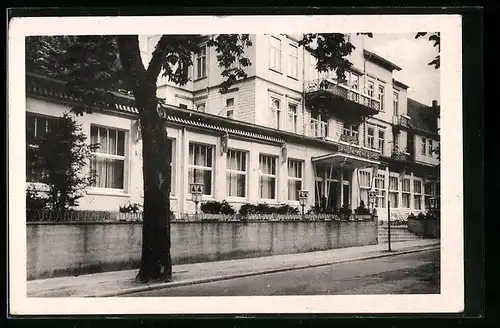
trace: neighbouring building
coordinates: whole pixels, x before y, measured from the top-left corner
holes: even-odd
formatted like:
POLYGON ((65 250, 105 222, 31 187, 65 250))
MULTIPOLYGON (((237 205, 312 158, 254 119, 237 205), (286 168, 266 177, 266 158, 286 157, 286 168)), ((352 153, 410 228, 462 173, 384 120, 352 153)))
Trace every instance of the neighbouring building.
MULTIPOLYGON (((167 118, 167 133, 172 143, 172 167, 171 208, 176 213, 193 213, 195 208, 189 193, 189 183, 196 181, 204 184, 203 200, 226 200, 237 209, 244 203, 288 204, 299 207, 298 190, 309 190, 308 208, 323 201, 328 206, 337 208, 347 204, 355 208, 362 202, 369 204, 368 191, 375 190, 379 219, 386 220, 389 200, 392 212, 403 217, 426 210, 429 206, 429 198, 439 196, 439 160, 435 150, 439 145, 439 105, 427 106, 407 97, 408 86, 394 78, 393 72, 403 69, 363 47, 363 36, 349 35, 356 48, 348 58, 353 64, 344 81, 339 81, 333 72, 318 74, 313 56, 297 44, 299 36, 279 34, 251 35, 252 45, 245 53, 252 63, 246 70, 248 77, 235 83, 227 93, 220 93, 219 85, 222 81, 214 49, 206 48, 194 58, 189 74, 193 80, 181 87, 162 78, 158 80, 157 95, 170 110, 167 118)), ((105 144, 94 155, 91 165, 98 175, 96 184, 80 202, 80 209, 117 211, 119 207, 129 203, 142 203, 142 148, 138 117, 133 98, 123 95, 118 98, 115 109, 78 116, 90 141, 105 144)), ((76 102, 65 92, 62 82, 27 72, 26 80, 27 142, 44 133, 52 120, 71 108, 76 102)), ((144 62, 146 63, 159 36, 145 37, 140 36, 144 62)), ((36 174, 27 170, 27 182, 36 183, 36 174)))

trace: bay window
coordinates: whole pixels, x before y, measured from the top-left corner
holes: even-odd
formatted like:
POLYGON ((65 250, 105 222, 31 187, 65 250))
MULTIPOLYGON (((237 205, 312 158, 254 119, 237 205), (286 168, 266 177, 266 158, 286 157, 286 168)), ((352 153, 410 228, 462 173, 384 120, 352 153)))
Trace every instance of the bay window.
POLYGON ((288 200, 298 201, 298 192, 302 189, 303 181, 303 161, 289 159, 288 162, 288 200))
POLYGON ((385 208, 385 178, 384 174, 377 174, 375 178, 375 189, 377 194, 377 198, 375 203, 375 207, 380 208, 385 208))
POLYGON ((281 41, 280 39, 273 36, 270 36, 270 65, 270 69, 275 70, 279 72, 281 72, 281 41))
POLYGON ((359 176, 360 196, 360 201, 363 201, 366 207, 368 207, 369 203, 369 191, 371 187, 371 172, 367 171, 359 171, 359 176))
POLYGON ((391 176, 390 178, 389 176, 389 196, 390 206, 393 208, 398 208, 399 204, 398 205, 399 185, 399 179, 400 178, 391 176))
POLYGON ((207 49, 206 45, 204 45, 200 47, 200 51, 196 56, 196 61, 197 70, 196 79, 200 79, 206 77, 207 75, 207 54, 206 56, 207 49))
POLYGON ((96 144, 99 146, 92 153, 92 157, 90 163, 90 169, 95 172, 96 176, 94 187, 101 188, 117 189, 124 190, 125 152, 125 131, 118 130, 92 125, 91 128, 91 144, 96 144))
POLYGON ((247 152, 229 149, 227 153, 226 194, 230 197, 238 197, 245 198, 247 193, 246 189, 247 183, 247 152))
POLYGON ((420 180, 414 180, 413 193, 414 191, 414 208, 418 210, 421 210, 421 206, 422 188, 421 186, 422 184, 420 180))
POLYGON ((411 188, 410 179, 404 178, 402 181, 402 207, 405 208, 410 208, 411 193, 410 186, 411 188))
POLYGON ((297 120, 298 116, 297 109, 297 104, 292 103, 288 103, 288 115, 287 130, 290 132, 297 133, 297 120))
POLYGON ((298 76, 298 49, 296 45, 289 44, 289 56, 288 60, 289 62, 289 76, 296 79, 298 76))
MULTIPOLYGON (((26 128, 26 143, 27 147, 33 149, 38 147, 40 140, 54 127, 57 122, 58 118, 54 117, 50 117, 34 115, 30 113, 27 113, 26 128)), ((40 182, 42 178, 42 172, 36 167, 34 158, 30 156, 31 152, 27 151, 26 165, 26 182, 40 182)))
POLYGON ((270 122, 270 127, 272 128, 279 129, 281 128, 280 123, 281 109, 281 100, 275 97, 270 96, 270 110, 269 114, 270 122))
POLYGON ((204 195, 212 195, 212 184, 214 172, 214 146, 199 143, 189 142, 189 154, 188 177, 188 183, 203 183, 204 187, 204 195))
POLYGON ((277 184, 276 186, 277 170, 277 158, 276 156, 260 154, 259 157, 259 197, 262 199, 269 199, 276 200, 276 192, 277 184))

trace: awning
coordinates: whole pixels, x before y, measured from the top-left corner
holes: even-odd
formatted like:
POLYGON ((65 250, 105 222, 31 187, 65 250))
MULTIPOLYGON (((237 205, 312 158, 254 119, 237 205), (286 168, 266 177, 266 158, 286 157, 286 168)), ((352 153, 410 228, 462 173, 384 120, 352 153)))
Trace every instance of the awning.
POLYGON ((332 165, 336 167, 348 169, 359 169, 381 164, 380 161, 369 159, 362 157, 354 155, 337 152, 325 155, 311 158, 314 164, 325 165, 332 165))

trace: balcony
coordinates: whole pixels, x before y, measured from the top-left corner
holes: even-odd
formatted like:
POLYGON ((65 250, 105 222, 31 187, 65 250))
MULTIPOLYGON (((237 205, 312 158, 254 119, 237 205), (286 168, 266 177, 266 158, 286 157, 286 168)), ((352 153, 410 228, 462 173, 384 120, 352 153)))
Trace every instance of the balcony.
POLYGON ((411 154, 405 151, 399 150, 395 148, 395 149, 392 150, 391 154, 391 158, 397 161, 408 162, 412 161, 411 160, 411 154))
POLYGON ((342 134, 341 136, 340 134, 340 141, 346 142, 346 143, 358 145, 359 143, 358 136, 354 136, 342 134))
POLYGON ((319 108, 327 112, 345 117, 358 117, 374 115, 378 113, 380 109, 380 101, 347 86, 331 78, 324 78, 306 82, 304 86, 306 105, 315 108, 319 108))
POLYGON ((320 121, 316 119, 312 119, 310 120, 309 131, 309 136, 317 138, 327 138, 328 136, 328 126, 327 122, 320 121))
POLYGON ((408 129, 410 127, 409 120, 410 120, 408 116, 404 115, 399 115, 397 116, 393 116, 392 120, 393 128, 398 129, 404 128, 408 129))

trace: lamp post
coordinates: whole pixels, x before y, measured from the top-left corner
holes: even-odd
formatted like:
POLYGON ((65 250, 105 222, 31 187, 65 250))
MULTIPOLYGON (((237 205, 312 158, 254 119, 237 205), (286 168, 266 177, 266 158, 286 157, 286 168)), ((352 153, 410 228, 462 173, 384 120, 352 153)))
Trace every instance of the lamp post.
POLYGON ((299 193, 299 203, 302 208, 302 220, 306 219, 305 218, 304 208, 307 202, 308 194, 309 191, 307 190, 300 190, 299 193))
POLYGON ((194 183, 190 183, 190 191, 192 200, 195 204, 195 220, 199 219, 198 218, 198 204, 202 199, 202 197, 204 189, 204 184, 195 182, 194 183))

